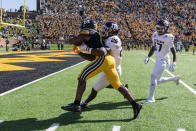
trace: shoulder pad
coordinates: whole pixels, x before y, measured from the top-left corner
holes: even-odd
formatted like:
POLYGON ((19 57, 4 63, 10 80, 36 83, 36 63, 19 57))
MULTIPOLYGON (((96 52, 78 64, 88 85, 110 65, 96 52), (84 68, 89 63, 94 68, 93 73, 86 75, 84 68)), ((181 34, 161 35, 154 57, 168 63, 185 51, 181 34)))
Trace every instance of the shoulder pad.
POLYGON ((165 34, 166 36, 171 38, 174 37, 172 34, 165 34))

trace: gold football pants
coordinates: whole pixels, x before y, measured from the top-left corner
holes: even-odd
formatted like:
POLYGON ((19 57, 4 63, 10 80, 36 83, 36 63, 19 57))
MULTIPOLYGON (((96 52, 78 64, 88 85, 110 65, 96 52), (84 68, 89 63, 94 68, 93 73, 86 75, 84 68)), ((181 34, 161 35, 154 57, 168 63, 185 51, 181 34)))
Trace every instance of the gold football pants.
POLYGON ((96 56, 96 59, 86 66, 80 74, 79 73, 78 79, 85 80, 87 80, 103 71, 105 74, 108 80, 113 87, 114 89, 118 90, 118 88, 123 84, 120 81, 118 74, 115 67, 115 60, 111 55, 108 55, 104 56, 96 56))

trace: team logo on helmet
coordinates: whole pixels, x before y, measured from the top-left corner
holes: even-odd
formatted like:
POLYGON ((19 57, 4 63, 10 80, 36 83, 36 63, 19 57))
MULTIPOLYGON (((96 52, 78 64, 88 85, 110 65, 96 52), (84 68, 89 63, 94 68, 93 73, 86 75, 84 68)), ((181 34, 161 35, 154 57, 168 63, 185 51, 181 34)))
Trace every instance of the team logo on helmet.
POLYGON ((119 28, 117 23, 113 22, 107 22, 102 26, 101 31, 101 33, 102 37, 106 37, 114 35, 117 35, 118 34, 120 29, 119 28))

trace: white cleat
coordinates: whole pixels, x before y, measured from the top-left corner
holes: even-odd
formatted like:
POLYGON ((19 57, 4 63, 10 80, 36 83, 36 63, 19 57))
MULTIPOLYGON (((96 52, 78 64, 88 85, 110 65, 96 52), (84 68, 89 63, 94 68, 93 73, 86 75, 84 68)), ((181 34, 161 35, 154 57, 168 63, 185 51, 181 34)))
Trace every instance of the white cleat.
POLYGON ((144 101, 144 104, 150 103, 154 103, 155 101, 155 99, 148 99, 144 101))
POLYGON ((180 77, 178 76, 176 76, 176 81, 175 79, 176 85, 179 85, 180 77))

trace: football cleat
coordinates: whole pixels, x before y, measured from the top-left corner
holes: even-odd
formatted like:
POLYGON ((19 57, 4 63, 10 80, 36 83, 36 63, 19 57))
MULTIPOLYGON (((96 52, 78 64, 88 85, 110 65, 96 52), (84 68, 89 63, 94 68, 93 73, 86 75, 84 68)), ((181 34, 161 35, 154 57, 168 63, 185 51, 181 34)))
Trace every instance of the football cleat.
POLYGON ((80 105, 82 109, 84 109, 89 108, 87 103, 83 102, 81 102, 80 105))
POLYGON ((155 101, 155 99, 148 99, 144 101, 144 104, 150 103, 154 103, 155 101))
POLYGON ((73 103, 73 104, 66 106, 62 106, 61 109, 74 112, 81 112, 81 106, 79 105, 77 105, 73 103))
POLYGON ((139 114, 141 109, 142 109, 142 104, 140 103, 135 103, 137 104, 133 107, 134 119, 136 119, 139 114))

